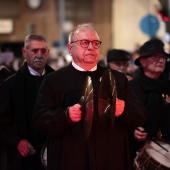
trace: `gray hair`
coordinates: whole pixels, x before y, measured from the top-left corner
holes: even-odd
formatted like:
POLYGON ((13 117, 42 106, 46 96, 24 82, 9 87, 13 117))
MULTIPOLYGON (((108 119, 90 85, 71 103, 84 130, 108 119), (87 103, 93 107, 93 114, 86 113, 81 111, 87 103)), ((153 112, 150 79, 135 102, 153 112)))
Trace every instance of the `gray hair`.
POLYGON ((96 31, 97 36, 98 34, 96 30, 95 30, 93 24, 89 23, 84 23, 82 24, 81 24, 75 27, 71 32, 68 37, 68 41, 70 44, 73 40, 74 34, 80 30, 81 28, 81 30, 84 29, 89 29, 94 31, 95 33, 96 31))
POLYGON ((39 41, 44 41, 47 45, 47 41, 46 38, 43 37, 43 36, 36 34, 31 34, 27 36, 26 36, 24 44, 25 49, 26 48, 28 48, 29 44, 30 41, 34 40, 39 41))

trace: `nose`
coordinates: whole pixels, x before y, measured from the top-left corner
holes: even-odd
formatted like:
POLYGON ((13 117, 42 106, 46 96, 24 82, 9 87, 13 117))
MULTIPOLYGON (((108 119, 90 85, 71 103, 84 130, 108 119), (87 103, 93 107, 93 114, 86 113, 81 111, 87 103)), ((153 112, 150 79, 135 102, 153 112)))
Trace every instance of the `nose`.
POLYGON ((92 43, 93 42, 89 42, 88 49, 94 49, 92 43))
POLYGON ((42 54, 41 50, 38 50, 37 53, 37 57, 41 57, 42 55, 42 54))

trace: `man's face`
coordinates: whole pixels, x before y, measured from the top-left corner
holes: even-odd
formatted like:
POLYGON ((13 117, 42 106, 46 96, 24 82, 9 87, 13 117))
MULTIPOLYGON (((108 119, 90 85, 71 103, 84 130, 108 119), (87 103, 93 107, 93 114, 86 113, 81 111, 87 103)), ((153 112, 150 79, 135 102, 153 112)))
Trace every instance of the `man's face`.
POLYGON ((47 46, 45 42, 43 41, 39 41, 34 40, 30 41, 28 48, 24 48, 22 49, 23 55, 27 62, 28 66, 32 68, 34 70, 41 74, 43 71, 47 61, 49 54, 49 49, 47 49, 47 46))
POLYGON ((127 70, 129 63, 128 61, 111 61, 108 63, 110 68, 116 70, 120 72, 125 73, 127 72, 127 70))
POLYGON ((141 58, 140 61, 141 64, 145 73, 148 75, 160 74, 164 71, 165 67, 166 60, 165 58, 165 54, 161 53, 158 54, 152 55, 151 55, 145 58, 141 58))
POLYGON ((93 31, 89 29, 81 30, 74 34, 73 41, 75 43, 68 44, 68 49, 70 53, 73 58, 74 62, 81 67, 84 68, 84 66, 89 65, 93 66, 94 67, 97 63, 99 59, 100 53, 100 51, 98 47, 96 50, 90 41, 89 45, 85 48, 81 46, 81 42, 76 40, 84 40, 93 41, 97 43, 100 41, 98 35, 93 31), (75 42, 76 41, 78 42, 75 42))

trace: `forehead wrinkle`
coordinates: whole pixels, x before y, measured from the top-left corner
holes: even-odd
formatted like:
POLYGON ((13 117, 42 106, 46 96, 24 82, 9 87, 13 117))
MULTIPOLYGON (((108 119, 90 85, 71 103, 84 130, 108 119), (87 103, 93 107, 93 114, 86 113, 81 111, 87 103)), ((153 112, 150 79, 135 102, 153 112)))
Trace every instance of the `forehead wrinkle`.
POLYGON ((81 35, 82 39, 89 40, 89 41, 92 40, 96 40, 100 41, 100 37, 99 36, 94 30, 85 28, 83 28, 78 30, 74 33, 73 38, 75 41, 75 38, 79 37, 78 38, 79 40, 81 35), (93 32, 94 34, 95 36, 96 34, 96 38, 92 37, 94 38, 91 37, 91 32, 87 32, 85 31, 89 30, 93 32), (87 38, 82 38, 85 36, 87 38), (83 34, 84 33, 86 34, 83 34))

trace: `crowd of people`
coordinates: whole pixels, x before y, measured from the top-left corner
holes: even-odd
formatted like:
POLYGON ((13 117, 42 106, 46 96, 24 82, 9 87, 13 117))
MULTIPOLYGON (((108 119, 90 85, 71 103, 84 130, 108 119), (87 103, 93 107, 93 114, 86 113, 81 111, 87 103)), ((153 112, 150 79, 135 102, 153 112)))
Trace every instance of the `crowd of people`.
POLYGON ((164 49, 164 44, 161 40, 154 38, 145 42, 138 50, 139 57, 134 60, 137 69, 130 72, 128 68, 133 55, 122 49, 110 49, 107 54, 106 59, 106 64, 99 64, 101 40, 97 32, 91 23, 87 23, 76 26, 69 34, 67 48, 69 53, 73 60, 67 65, 55 70, 48 65, 48 61, 50 52, 46 39, 41 35, 33 34, 26 36, 24 46, 22 49, 23 56, 25 60, 23 64, 17 72, 11 76, 10 74, 5 77, 0 86, 0 143, 2 147, 0 149, 0 170, 13 170, 14 168, 18 170, 71 170, 75 169, 84 170, 131 170, 139 168, 149 170, 150 166, 149 163, 140 165, 142 160, 136 161, 137 157, 148 141, 153 141, 160 147, 162 147, 158 140, 168 144, 170 140, 170 74, 167 62, 170 56, 164 49), (89 94, 84 94, 84 92, 88 91, 89 94))

